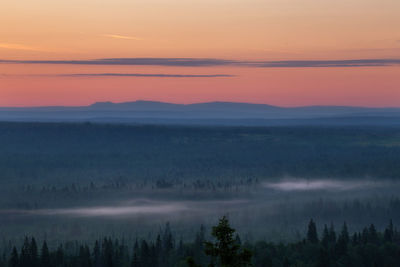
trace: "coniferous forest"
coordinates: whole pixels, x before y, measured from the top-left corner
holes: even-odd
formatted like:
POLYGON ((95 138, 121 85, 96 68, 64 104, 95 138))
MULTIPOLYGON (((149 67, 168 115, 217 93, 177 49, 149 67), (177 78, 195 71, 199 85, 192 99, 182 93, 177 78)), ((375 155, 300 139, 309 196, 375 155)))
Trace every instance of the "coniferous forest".
POLYGON ((78 123, 0 123, 0 266, 26 267, 53 266, 192 266, 398 266, 400 261, 400 233, 397 229, 400 218, 400 127, 338 126, 226 127, 133 125, 78 123))
POLYGON ((240 237, 230 225, 228 218, 224 217, 212 229, 212 241, 207 241, 205 229, 201 226, 193 242, 184 243, 171 233, 168 224, 162 234, 157 235, 156 240, 135 240, 133 244, 122 240, 107 237, 97 240, 92 244, 82 243, 78 241, 58 244, 55 248, 50 248, 45 240, 39 244, 35 237, 25 237, 22 245, 18 248, 10 242, 1 259, 0 266, 19 267, 58 267, 69 266, 88 267, 95 266, 108 267, 119 266, 123 267, 164 266, 186 266, 190 267, 211 266, 230 266, 234 267, 257 266, 319 266, 323 267, 334 266, 397 266, 400 261, 400 234, 390 221, 384 231, 378 231, 373 224, 365 227, 362 231, 350 233, 345 222, 337 231, 334 225, 324 225, 322 231, 318 232, 316 223, 311 219, 308 225, 305 237, 296 242, 285 243, 278 243, 263 241, 251 243, 242 241, 240 237))

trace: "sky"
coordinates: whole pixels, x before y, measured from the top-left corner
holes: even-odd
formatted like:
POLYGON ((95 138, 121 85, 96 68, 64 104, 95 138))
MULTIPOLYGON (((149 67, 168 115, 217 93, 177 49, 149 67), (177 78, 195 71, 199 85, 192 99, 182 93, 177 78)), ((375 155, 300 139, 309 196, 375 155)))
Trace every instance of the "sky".
POLYGON ((81 0, 56 1, 51 0, 2 0, 0 11, 0 100, 0 106, 88 105, 100 101, 122 102, 126 101, 147 100, 183 103, 218 101, 251 102, 283 106, 324 105, 347 105, 385 107, 400 107, 400 0, 340 0, 332 1, 310 0, 81 0))

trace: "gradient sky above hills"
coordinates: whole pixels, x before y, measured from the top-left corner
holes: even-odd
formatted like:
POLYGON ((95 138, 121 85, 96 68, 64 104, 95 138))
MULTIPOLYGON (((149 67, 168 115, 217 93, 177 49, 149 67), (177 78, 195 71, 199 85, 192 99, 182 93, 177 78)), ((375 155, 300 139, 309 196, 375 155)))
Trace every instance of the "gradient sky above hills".
POLYGON ((61 1, 39 0, 3 0, 0 11, 0 59, 0 106, 77 105, 83 105, 98 101, 130 101, 140 99, 187 103, 219 100, 264 103, 283 106, 324 105, 400 106, 400 61, 388 64, 375 64, 383 59, 400 60, 400 2, 396 0, 345 0, 331 1, 309 0, 204 0, 200 1, 156 0, 137 1, 131 0, 77 0, 61 1), (246 64, 208 64, 199 66, 163 63, 151 64, 80 64, 84 61, 104 58, 174 58, 215 59, 242 62, 291 61, 283 66, 250 66, 246 64), (372 59, 379 61, 366 64, 342 64, 343 60, 372 59), (310 61, 334 62, 333 66, 315 64, 309 65, 310 61), (63 60, 75 60, 70 64, 61 64, 63 60))

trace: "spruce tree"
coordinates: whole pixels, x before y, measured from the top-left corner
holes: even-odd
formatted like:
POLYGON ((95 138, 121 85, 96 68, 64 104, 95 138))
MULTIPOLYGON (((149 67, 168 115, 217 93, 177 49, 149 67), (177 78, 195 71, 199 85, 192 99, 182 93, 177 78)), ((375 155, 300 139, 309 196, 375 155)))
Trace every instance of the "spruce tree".
POLYGON ((46 241, 44 241, 41 249, 40 264, 41 267, 50 267, 50 256, 48 247, 46 241))
POLYGON ((14 246, 12 250, 12 251, 9 261, 9 267, 18 267, 19 265, 19 259, 18 252, 15 246, 14 246))
POLYGON ((214 264, 218 264, 218 266, 225 267, 242 267, 251 265, 251 259, 252 255, 250 251, 246 249, 241 249, 240 245, 236 241, 233 237, 235 230, 229 226, 229 222, 226 216, 223 216, 220 220, 218 225, 212 228, 212 236, 218 240, 214 243, 208 242, 205 243, 205 253, 213 258, 210 266, 214 266, 214 264))
POLYGON ((330 237, 328 229, 326 224, 325 223, 322 237, 321 243, 322 241, 322 245, 326 248, 328 248, 328 246, 330 242, 330 237))
POLYGON ((38 249, 37 244, 35 238, 32 237, 31 240, 30 246, 29 246, 30 264, 29 266, 31 267, 35 267, 38 266, 38 249))
POLYGON ((100 267, 101 265, 101 258, 100 245, 98 240, 96 240, 95 243, 93 250, 93 261, 94 267, 100 267))
POLYGON ((151 253, 150 252, 150 248, 146 240, 142 240, 140 250, 140 258, 141 266, 149 266, 151 261, 150 257, 151 253))
POLYGON ((133 249, 133 256, 131 264, 131 267, 139 267, 141 266, 139 256, 140 251, 138 241, 136 238, 133 249))
POLYGON ((31 260, 30 253, 30 243, 28 237, 25 237, 23 245, 21 249, 19 264, 20 267, 30 267, 31 260))
POLYGON ((313 244, 318 243, 318 235, 316 225, 312 218, 308 225, 307 237, 307 241, 308 241, 313 244))
POLYGON ((392 242, 393 240, 394 232, 393 223, 391 219, 389 225, 385 230, 384 233, 384 241, 387 242, 392 242))
POLYGON ((349 235, 347 226, 346 222, 344 222, 339 238, 340 239, 345 243, 348 244, 349 240, 349 235))
POLYGON ((379 242, 377 232, 375 227, 374 224, 371 224, 369 228, 369 242, 374 243, 372 244, 377 244, 379 242))
POLYGON ((330 224, 329 233, 329 238, 331 243, 334 244, 335 244, 337 240, 336 239, 336 234, 333 223, 330 224))
POLYGON ((336 252, 339 257, 344 255, 348 253, 347 252, 349 240, 350 239, 346 223, 344 223, 336 245, 336 252))

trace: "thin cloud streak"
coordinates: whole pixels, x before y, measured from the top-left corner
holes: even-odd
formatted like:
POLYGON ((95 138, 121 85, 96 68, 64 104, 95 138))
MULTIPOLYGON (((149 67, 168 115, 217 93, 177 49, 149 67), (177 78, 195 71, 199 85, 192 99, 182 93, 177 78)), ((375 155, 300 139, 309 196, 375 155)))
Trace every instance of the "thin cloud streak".
POLYGON ((152 78, 224 78, 237 77, 237 75, 225 74, 174 74, 152 73, 88 73, 54 74, 25 74, 17 75, 1 74, 0 72, 0 78, 5 77, 79 77, 89 77, 87 78, 96 77, 142 77, 147 78, 145 77, 152 78))
POLYGON ((250 64, 255 64, 256 67, 269 68, 317 68, 340 67, 372 67, 389 66, 400 65, 400 59, 356 59, 354 60, 304 60, 282 61, 273 61, 249 63, 250 64))
POLYGON ((83 60, 0 60, 0 63, 11 64, 55 64, 78 65, 135 65, 158 66, 169 66, 192 67, 201 67, 218 66, 233 65, 234 63, 239 64, 239 61, 225 60, 220 59, 198 58, 103 58, 105 59, 83 60))
POLYGON ((0 43, 0 50, 1 48, 4 49, 20 50, 33 51, 42 51, 39 49, 34 47, 21 44, 11 43, 0 43))
POLYGON ((186 67, 206 67, 229 66, 244 67, 267 68, 322 68, 345 67, 373 67, 396 66, 400 65, 400 59, 360 59, 338 60, 296 60, 274 61, 250 61, 210 58, 103 58, 105 59, 83 60, 0 60, 0 63, 7 64, 55 64, 78 65, 115 65, 148 66, 163 66, 186 67))
POLYGON ((144 39, 136 37, 122 35, 112 34, 103 34, 102 36, 110 38, 119 39, 129 40, 133 40, 140 41, 144 39))
POLYGON ((75 74, 63 74, 55 75, 53 76, 74 77, 147 77, 174 78, 208 78, 229 77, 235 77, 235 75, 223 74, 152 74, 132 73, 79 73, 75 74))

